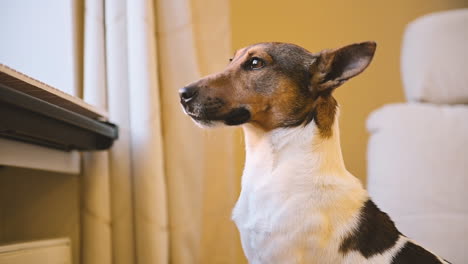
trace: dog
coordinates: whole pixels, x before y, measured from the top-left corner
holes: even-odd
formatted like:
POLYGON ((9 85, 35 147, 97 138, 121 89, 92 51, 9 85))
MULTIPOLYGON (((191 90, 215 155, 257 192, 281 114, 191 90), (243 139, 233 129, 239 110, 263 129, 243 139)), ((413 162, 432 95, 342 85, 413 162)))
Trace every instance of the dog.
POLYGON ((411 240, 399 232, 388 215, 380 210, 369 197, 359 180, 346 170, 341 152, 338 121, 339 109, 333 94, 334 90, 348 80, 364 71, 372 60, 376 47, 376 42, 365 42, 348 45, 341 48, 312 53, 295 44, 270 42, 254 44, 237 51, 224 71, 203 78, 179 90, 180 102, 186 114, 203 128, 219 125, 242 126, 245 135, 246 159, 240 196, 233 210, 232 217, 240 232, 242 246, 249 263, 260 264, 318 263, 323 264, 352 263, 391 263, 395 264, 418 263, 424 264, 449 263, 411 240))

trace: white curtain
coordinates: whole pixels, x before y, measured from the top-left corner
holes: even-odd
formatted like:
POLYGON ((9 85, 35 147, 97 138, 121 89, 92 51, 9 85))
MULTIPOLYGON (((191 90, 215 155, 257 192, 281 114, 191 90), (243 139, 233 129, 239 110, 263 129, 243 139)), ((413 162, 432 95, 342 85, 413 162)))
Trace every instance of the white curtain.
MULTIPOLYGON (((109 153, 106 151, 86 153, 83 154, 83 170, 81 180, 81 258, 82 263, 104 263, 111 263, 111 231, 109 171, 109 153)), ((106 72, 104 33, 104 26, 103 21, 104 17, 102 0, 100 1, 86 1, 85 14, 84 59, 84 87, 83 96, 85 101, 100 108, 107 109, 106 86, 106 80, 105 76, 106 72)))
POLYGON ((128 30, 128 49, 129 59, 128 68, 129 76, 131 135, 133 172, 135 201, 136 247, 138 263, 168 263, 168 240, 166 186, 164 174, 164 161, 161 123, 160 90, 158 83, 158 78, 154 16, 154 7, 152 1, 144 0, 127 1, 128 30))
POLYGON ((130 264, 177 263, 245 263, 237 232, 229 217, 239 191, 242 154, 238 131, 229 129, 207 132, 196 127, 180 110, 177 89, 199 78, 203 75, 222 69, 231 53, 230 45, 229 0, 96 0, 85 0, 84 98, 89 102, 108 109, 111 122, 119 124, 119 139, 110 151, 86 154, 82 182, 82 263, 115 263, 130 264))

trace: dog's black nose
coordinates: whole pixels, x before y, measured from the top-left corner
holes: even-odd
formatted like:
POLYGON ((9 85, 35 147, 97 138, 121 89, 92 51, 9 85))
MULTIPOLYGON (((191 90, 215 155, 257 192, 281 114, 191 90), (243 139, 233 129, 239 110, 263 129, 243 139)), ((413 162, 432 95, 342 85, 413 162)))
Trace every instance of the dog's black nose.
POLYGON ((198 94, 198 87, 190 85, 183 88, 179 89, 179 93, 180 97, 183 101, 187 102, 195 98, 198 94))

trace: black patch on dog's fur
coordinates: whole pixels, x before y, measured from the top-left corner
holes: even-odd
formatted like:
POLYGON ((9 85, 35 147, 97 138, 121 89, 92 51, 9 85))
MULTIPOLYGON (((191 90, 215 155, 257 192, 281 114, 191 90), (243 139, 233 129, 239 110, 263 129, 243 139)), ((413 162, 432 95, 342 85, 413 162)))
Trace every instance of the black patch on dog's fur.
POLYGON ((364 257, 368 258, 376 254, 381 253, 394 246, 399 237, 400 234, 393 222, 387 214, 383 212, 369 199, 361 210, 359 226, 354 232, 344 239, 340 247, 340 251, 344 254, 352 250, 359 251, 364 257))
POLYGON ((250 111, 242 107, 240 108, 236 108, 229 112, 224 118, 224 122, 226 125, 233 126, 243 124, 250 120, 251 116, 250 111))
POLYGON ((441 264, 442 262, 434 255, 428 251, 421 247, 411 242, 406 242, 406 243, 394 258, 391 264, 414 264, 418 263, 425 264, 441 264))

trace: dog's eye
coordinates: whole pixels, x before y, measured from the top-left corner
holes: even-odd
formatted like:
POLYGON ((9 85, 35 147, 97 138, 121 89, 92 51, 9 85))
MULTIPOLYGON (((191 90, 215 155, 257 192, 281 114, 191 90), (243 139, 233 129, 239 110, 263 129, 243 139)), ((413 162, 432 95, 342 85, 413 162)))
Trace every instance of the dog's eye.
POLYGON ((265 65, 264 61, 262 59, 255 57, 254 57, 250 60, 250 64, 249 67, 254 70, 257 69, 263 68, 265 65))

